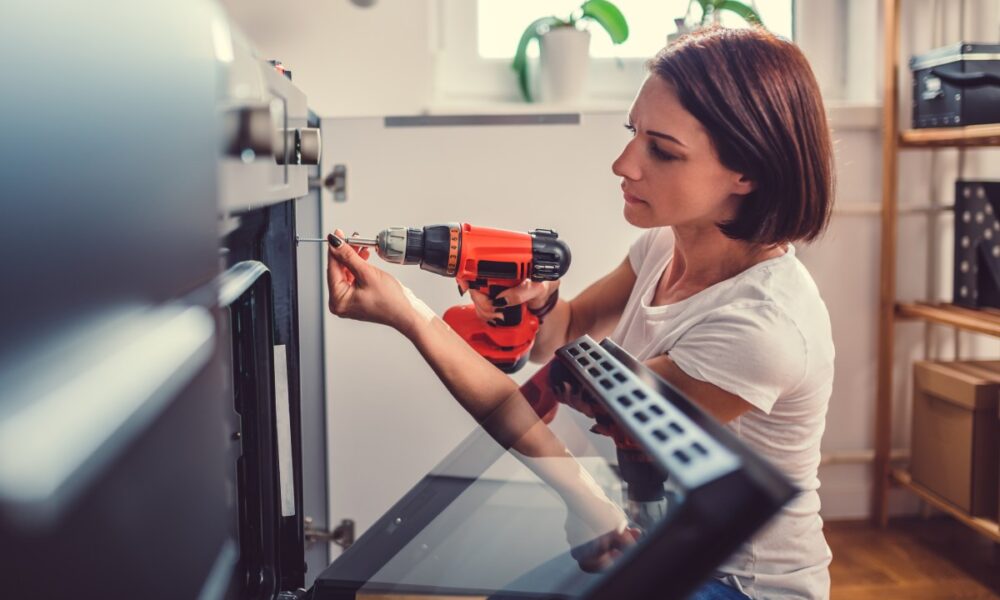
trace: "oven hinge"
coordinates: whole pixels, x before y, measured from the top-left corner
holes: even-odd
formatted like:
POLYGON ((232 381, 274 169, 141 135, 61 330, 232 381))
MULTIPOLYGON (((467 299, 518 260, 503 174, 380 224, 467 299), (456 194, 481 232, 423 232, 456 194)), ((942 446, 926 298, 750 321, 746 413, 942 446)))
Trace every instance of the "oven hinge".
POLYGON ((304 532, 306 545, 306 549, 318 542, 333 542, 345 550, 353 544, 355 539, 355 522, 351 519, 344 519, 331 531, 314 527, 312 517, 304 516, 304 532))
POLYGON ((333 169, 322 181, 323 186, 330 190, 333 196, 335 202, 347 202, 347 167, 343 164, 335 164, 333 169))

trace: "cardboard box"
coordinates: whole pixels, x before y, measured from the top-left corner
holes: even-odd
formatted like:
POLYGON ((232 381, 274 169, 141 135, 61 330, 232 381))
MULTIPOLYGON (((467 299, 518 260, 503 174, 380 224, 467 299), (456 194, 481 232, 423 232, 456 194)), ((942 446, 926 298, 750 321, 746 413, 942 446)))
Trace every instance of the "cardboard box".
POLYGON ((973 516, 996 518, 998 514, 998 493, 1000 487, 1000 448, 998 444, 998 400, 1000 396, 1000 361, 962 361, 958 362, 918 362, 914 364, 914 397, 911 460, 911 475, 914 480, 973 516))

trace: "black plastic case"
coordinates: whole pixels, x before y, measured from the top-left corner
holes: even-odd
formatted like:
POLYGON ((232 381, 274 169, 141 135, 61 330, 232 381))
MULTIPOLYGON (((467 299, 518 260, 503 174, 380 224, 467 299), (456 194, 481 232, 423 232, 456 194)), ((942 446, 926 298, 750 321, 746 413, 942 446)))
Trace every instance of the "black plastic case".
POLYGON ((913 100, 912 123, 914 128, 953 127, 980 124, 1000 123, 1000 44, 959 43, 937 49, 911 58, 910 67, 913 74, 913 100))

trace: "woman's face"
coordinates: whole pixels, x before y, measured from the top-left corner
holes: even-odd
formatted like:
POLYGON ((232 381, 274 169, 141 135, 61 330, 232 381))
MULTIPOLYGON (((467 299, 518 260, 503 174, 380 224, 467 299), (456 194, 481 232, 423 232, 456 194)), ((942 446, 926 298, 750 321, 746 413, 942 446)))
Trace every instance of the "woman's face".
POLYGON ((632 133, 632 138, 612 166, 613 172, 622 178, 621 186, 624 193, 624 216, 629 223, 638 227, 678 226, 715 227, 716 223, 732 219, 741 196, 753 191, 753 183, 723 166, 720 162, 706 130, 694 116, 683 108, 673 86, 658 76, 650 74, 642 85, 629 113, 627 127, 632 133))

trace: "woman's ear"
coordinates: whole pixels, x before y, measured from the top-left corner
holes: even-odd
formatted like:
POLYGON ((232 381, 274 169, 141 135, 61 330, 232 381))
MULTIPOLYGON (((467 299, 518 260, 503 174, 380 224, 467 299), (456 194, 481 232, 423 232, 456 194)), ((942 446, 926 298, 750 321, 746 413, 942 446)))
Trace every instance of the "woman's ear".
POLYGON ((738 177, 734 183, 733 194, 744 196, 749 194, 756 190, 757 186, 757 183, 744 174, 737 174, 738 177))

